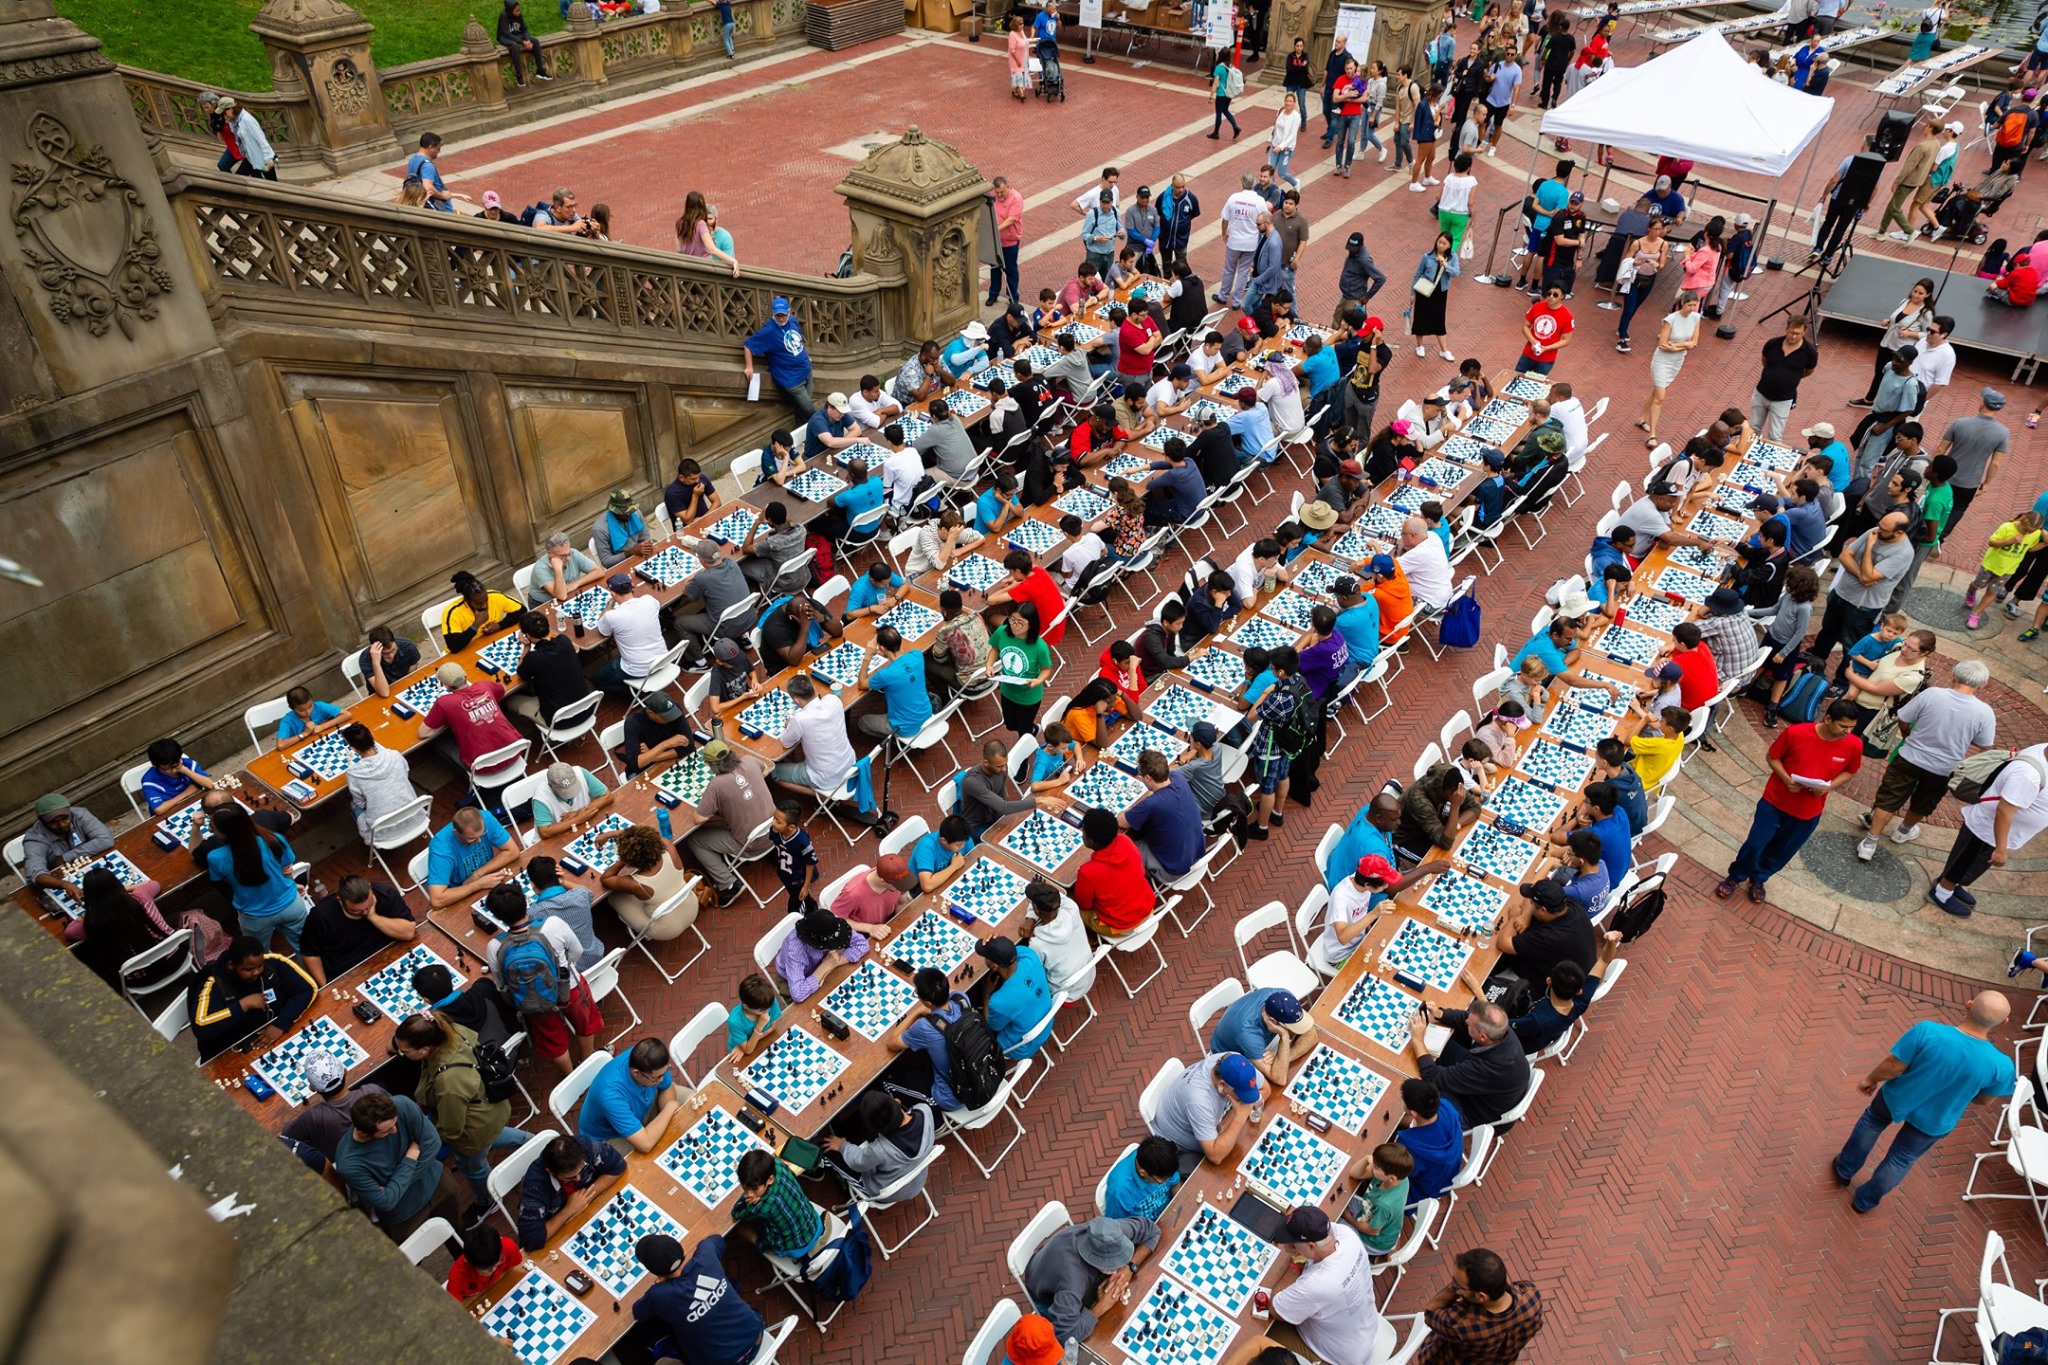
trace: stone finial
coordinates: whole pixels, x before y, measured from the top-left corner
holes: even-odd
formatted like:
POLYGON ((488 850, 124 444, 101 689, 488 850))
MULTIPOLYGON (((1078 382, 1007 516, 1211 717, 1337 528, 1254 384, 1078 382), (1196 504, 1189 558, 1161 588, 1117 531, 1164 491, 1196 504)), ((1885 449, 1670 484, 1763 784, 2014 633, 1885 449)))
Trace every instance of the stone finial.
POLYGON ((464 55, 474 57, 486 56, 497 50, 493 36, 480 22, 475 15, 471 14, 462 32, 460 47, 464 55))
POLYGON ((567 27, 573 31, 583 31, 594 27, 598 22, 595 14, 586 0, 571 0, 567 13, 566 20, 567 27))
POLYGON ((959 196, 983 193, 987 187, 980 172, 950 145, 928 138, 917 125, 911 125, 900 139, 877 148, 839 184, 839 192, 848 197, 869 201, 880 200, 926 207, 959 196))
POLYGON ((302 47, 334 40, 365 35, 373 31, 373 26, 359 13, 341 0, 268 0, 249 26, 251 31, 289 47, 302 47))

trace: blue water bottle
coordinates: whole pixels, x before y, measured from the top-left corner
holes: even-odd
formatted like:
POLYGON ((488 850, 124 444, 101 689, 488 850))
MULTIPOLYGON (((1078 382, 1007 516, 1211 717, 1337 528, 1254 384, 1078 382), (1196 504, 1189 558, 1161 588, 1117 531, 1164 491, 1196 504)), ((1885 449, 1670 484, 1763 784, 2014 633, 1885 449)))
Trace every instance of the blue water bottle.
POLYGON ((663 841, 673 841, 672 823, 669 808, 658 804, 656 811, 657 824, 663 841))

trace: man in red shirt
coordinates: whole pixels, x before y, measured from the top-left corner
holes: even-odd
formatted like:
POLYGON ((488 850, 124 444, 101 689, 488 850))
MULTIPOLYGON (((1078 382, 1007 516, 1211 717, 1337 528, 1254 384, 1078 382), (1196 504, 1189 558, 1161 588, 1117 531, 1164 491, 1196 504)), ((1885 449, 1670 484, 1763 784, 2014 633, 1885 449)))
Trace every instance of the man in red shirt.
POLYGON ((1853 702, 1843 698, 1832 703, 1819 723, 1800 724, 1784 729, 1766 752, 1771 773, 1746 838, 1715 894, 1728 900, 1745 880, 1750 900, 1763 902, 1767 880, 1790 861, 1811 835, 1825 808, 1826 798, 1860 769, 1864 742, 1853 733, 1862 710, 1853 702))
POLYGON ((1525 343, 1515 367, 1517 373, 1528 372, 1548 376, 1556 362, 1557 354, 1570 342, 1575 326, 1572 313, 1565 305, 1565 290, 1560 282, 1547 287, 1542 298, 1527 310, 1522 327, 1525 343))
POLYGON ((1002 560, 1009 577, 992 587, 985 598, 989 606, 1028 601, 1037 607, 1042 631, 1042 638, 1048 646, 1056 647, 1063 638, 1066 622, 1058 617, 1065 604, 1059 589, 1045 569, 1037 565, 1029 552, 1012 548, 1002 560))
MULTIPOLYGON (((460 665, 449 661, 438 668, 436 678, 444 690, 421 719, 420 738, 431 740, 445 731, 451 734, 463 765, 470 768, 479 758, 519 742, 524 738, 500 707, 506 688, 492 679, 470 682, 460 665)), ((494 783, 488 773, 478 775, 485 786, 501 785, 523 775, 523 762, 516 759, 504 768, 506 776, 494 783)))
POLYGON ((1099 935, 1113 937, 1125 936, 1140 927, 1156 908, 1156 893, 1146 876, 1141 855, 1134 841, 1120 830, 1116 816, 1107 811, 1090 807, 1083 815, 1083 844, 1092 854, 1078 871, 1072 891, 1085 924, 1099 935))
POLYGON ((1161 338, 1150 316, 1142 310, 1128 314, 1121 305, 1108 309, 1108 320, 1116 327, 1118 340, 1117 373, 1127 383, 1144 388, 1151 374, 1153 354, 1161 338))
POLYGON ((1691 622, 1682 622, 1674 628, 1672 634, 1677 646, 1669 658, 1680 670, 1680 703, 1686 710, 1695 710, 1710 702, 1720 689, 1717 665, 1709 648, 1704 645, 1699 627, 1691 622))

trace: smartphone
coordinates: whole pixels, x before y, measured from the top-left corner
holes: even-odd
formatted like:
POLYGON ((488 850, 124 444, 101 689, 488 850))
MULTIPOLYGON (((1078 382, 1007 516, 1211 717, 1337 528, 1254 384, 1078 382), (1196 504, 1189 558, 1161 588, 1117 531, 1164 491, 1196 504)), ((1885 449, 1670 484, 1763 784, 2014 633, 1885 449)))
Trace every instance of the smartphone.
POLYGON ((1346 1216, 1355 1221, 1364 1219, 1366 1212, 1366 1204, 1359 1196, 1353 1196, 1348 1202, 1346 1210, 1346 1216))

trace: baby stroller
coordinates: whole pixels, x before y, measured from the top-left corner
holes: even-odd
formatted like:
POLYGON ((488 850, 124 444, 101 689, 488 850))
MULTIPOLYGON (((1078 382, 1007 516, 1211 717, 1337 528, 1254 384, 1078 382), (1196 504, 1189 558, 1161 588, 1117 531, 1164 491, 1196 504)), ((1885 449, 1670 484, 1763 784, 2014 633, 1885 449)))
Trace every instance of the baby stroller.
POLYGON ((1064 82, 1056 39, 1040 39, 1036 45, 1036 54, 1030 63, 1034 79, 1034 94, 1040 98, 1065 102, 1064 82))
POLYGON ((2003 170, 1991 174, 1968 188, 1946 187, 1937 200, 1936 217, 1940 227, 1937 237, 1963 240, 1972 245, 1981 245, 1988 239, 1988 228, 1982 220, 1992 217, 2017 188, 2018 176, 2003 170))

